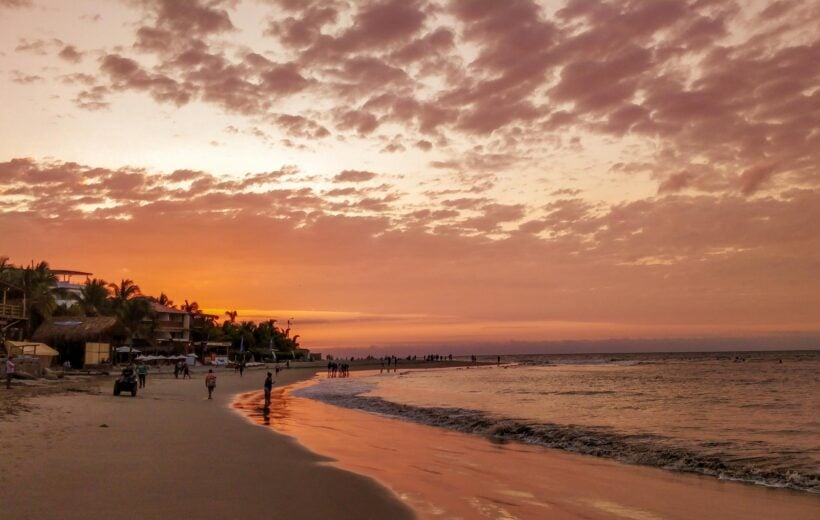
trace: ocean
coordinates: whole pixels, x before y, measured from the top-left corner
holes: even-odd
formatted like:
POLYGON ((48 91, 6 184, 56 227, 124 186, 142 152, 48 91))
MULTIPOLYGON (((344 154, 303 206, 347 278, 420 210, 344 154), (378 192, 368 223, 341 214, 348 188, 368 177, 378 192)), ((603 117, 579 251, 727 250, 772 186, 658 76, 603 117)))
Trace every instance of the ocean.
MULTIPOLYGON (((480 363, 475 367, 405 370, 362 373, 349 378, 326 378, 322 373, 314 384, 293 390, 294 396, 407 421, 483 436, 497 443, 520 442, 634 464, 816 494, 820 492, 820 351, 765 352, 592 355, 531 355, 501 356, 501 365, 480 363)), ((478 357, 484 363, 497 360, 495 356, 478 357)))

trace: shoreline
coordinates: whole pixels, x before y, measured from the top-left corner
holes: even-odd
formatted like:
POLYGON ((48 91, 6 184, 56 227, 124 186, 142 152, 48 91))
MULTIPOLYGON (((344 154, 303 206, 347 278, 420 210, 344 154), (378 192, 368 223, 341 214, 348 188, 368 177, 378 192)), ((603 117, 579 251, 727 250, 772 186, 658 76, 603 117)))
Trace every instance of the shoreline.
POLYGON ((472 518, 490 512, 501 517, 522 518, 627 518, 815 518, 820 508, 818 497, 806 492, 762 486, 654 467, 627 464, 608 459, 515 442, 495 443, 484 437, 328 404, 291 395, 293 387, 303 387, 309 382, 301 382, 281 391, 285 407, 293 411, 285 414, 273 406, 267 419, 261 415, 261 392, 253 391, 239 397, 235 406, 252 421, 275 432, 290 435, 312 451, 336 459, 335 466, 372 477, 404 499, 421 518, 461 517, 472 518), (528 467, 528 475, 521 476, 521 467, 528 467))
MULTIPOLYGON (((370 478, 329 466, 327 458, 312 452, 289 437, 253 428, 229 407, 235 394, 262 387, 265 369, 248 369, 242 378, 232 370, 217 370, 218 382, 213 401, 208 400, 203 381, 204 373, 199 367, 191 380, 174 379, 171 374, 149 374, 146 390, 140 389, 136 398, 111 396, 112 377, 100 378, 91 393, 66 393, 24 398, 25 412, 0 417, 0 486, 3 490, 2 512, 10 518, 110 518, 128 510, 147 518, 173 517, 221 518, 239 516, 250 518, 414 518, 413 513, 398 498, 370 478)), ((280 371, 275 384, 278 388, 313 376, 316 370, 313 366, 280 371)), ((0 389, 0 400, 19 389, 0 389)))

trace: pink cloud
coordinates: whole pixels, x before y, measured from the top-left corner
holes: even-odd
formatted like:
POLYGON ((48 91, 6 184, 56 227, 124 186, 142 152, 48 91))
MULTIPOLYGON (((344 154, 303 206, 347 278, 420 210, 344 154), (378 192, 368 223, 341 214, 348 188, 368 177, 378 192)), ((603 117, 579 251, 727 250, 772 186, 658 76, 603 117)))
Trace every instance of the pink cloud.
POLYGON ((63 59, 70 62, 75 63, 79 63, 82 59, 83 53, 79 51, 72 45, 67 45, 59 52, 58 56, 63 59))
POLYGON ((363 182, 371 180, 378 176, 376 173, 366 171, 350 170, 344 170, 338 174, 333 178, 333 182, 363 182))

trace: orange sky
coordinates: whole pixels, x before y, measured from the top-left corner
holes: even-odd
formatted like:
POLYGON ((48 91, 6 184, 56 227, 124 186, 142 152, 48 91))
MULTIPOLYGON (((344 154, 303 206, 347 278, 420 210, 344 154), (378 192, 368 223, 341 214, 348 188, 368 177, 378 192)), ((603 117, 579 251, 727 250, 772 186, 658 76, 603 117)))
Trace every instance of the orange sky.
POLYGON ((116 1, 0 0, 0 89, 0 253, 18 264, 46 258, 54 267, 86 270, 106 279, 133 278, 147 293, 197 301, 208 309, 239 309, 241 319, 294 318, 305 347, 322 347, 412 343, 761 334, 820 330, 820 165, 820 5, 797 1, 454 1, 130 0, 116 1))

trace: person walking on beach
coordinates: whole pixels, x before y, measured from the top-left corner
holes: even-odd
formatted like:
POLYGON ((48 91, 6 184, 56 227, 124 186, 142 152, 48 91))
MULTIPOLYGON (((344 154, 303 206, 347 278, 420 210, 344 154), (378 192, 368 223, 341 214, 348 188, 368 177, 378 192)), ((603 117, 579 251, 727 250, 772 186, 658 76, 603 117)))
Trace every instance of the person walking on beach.
POLYGON ((267 372, 267 376, 264 382, 264 387, 265 409, 269 408, 271 400, 271 394, 273 381, 271 372, 267 372))
POLYGON ((138 376, 139 384, 139 388, 145 388, 146 384, 146 377, 148 372, 148 368, 144 362, 140 361, 136 367, 136 371, 138 376))
POLYGON ((212 399, 212 394, 215 388, 217 376, 213 373, 213 369, 209 369, 208 373, 205 379, 205 384, 208 391, 208 399, 212 399))
POLYGON ((7 389, 11 389, 11 381, 15 372, 15 364, 11 355, 9 355, 5 363, 5 369, 6 385, 7 389))
POLYGON ((183 366, 183 379, 187 378, 190 379, 191 379, 190 370, 188 365, 186 361, 183 366))

